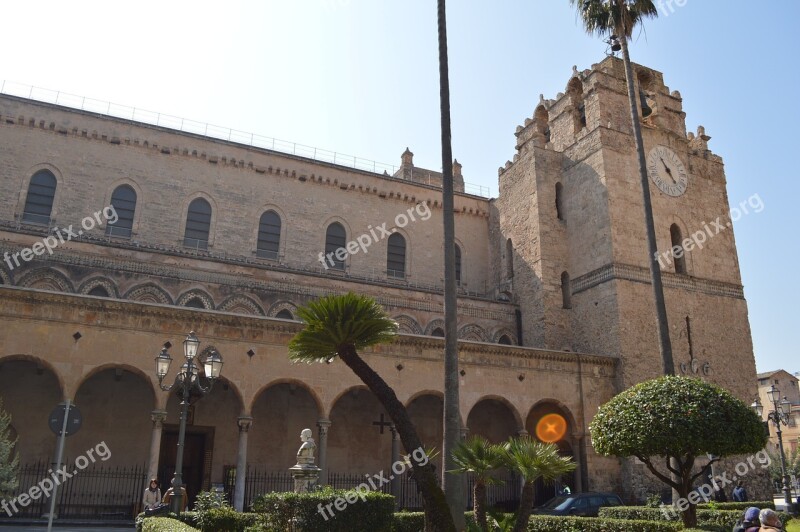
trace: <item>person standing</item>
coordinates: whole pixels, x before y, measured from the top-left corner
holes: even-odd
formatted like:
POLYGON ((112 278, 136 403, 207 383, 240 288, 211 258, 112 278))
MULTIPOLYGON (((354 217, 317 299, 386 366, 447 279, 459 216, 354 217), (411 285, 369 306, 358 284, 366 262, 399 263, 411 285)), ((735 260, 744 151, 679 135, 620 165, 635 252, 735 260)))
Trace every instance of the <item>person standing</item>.
POLYGON ((162 496, 158 481, 156 478, 151 478, 148 487, 145 491, 143 497, 143 510, 148 510, 153 508, 161 503, 162 496))
POLYGON ((732 493, 733 501, 736 502, 747 502, 748 498, 747 493, 743 485, 742 481, 738 481, 737 484, 732 493))

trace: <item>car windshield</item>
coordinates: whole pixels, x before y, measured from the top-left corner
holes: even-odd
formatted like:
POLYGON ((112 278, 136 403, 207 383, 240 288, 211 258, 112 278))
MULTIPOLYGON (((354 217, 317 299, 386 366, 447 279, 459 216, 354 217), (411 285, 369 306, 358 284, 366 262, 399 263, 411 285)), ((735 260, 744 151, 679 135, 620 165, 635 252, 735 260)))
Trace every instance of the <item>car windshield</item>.
POLYGON ((550 500, 542 506, 543 509, 552 510, 563 510, 570 506, 574 499, 573 497, 558 496, 550 500))

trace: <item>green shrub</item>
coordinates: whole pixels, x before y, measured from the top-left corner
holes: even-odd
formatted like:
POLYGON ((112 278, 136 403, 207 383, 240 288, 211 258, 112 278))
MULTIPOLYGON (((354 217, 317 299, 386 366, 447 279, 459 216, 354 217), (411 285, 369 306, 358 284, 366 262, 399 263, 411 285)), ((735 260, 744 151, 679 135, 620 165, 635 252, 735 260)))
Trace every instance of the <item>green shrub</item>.
POLYGON ((212 508, 203 512, 198 512, 198 520, 200 523, 200 530, 207 532, 243 532, 246 528, 256 524, 258 520, 258 514, 252 513, 240 513, 229 507, 222 507, 218 508, 212 508))
POLYGON ((141 531, 144 532, 199 532, 197 529, 175 519, 167 517, 147 517, 143 519, 141 531))
POLYGON ((393 515, 393 524, 392 528, 393 532, 419 532, 424 531, 424 512, 398 512, 393 515))
POLYGON ((327 487, 318 491, 307 493, 270 493, 257 497, 252 506, 254 511, 260 514, 256 526, 250 529, 274 532, 291 530, 292 522, 299 532, 349 532, 353 530, 353 524, 357 523, 358 529, 373 532, 392 532, 395 502, 393 496, 378 492, 357 492, 353 490, 335 490, 327 487))
POLYGON ((534 515, 530 517, 527 532, 669 532, 682 531, 684 527, 680 523, 639 520, 630 520, 599 518, 534 515))
MULTIPOLYGON (((606 507, 600 509, 599 517, 610 519, 626 519, 668 522, 679 522, 681 518, 678 511, 670 507, 665 507, 667 514, 665 510, 638 506, 639 507, 606 507)), ((697 525, 704 528, 731 529, 742 516, 743 510, 716 510, 697 508, 697 525)), ((786 513, 780 513, 785 523, 789 517, 786 513)), ((748 507, 755 504, 746 503, 748 507)), ((720 506, 726 503, 716 503, 720 506)))
MULTIPOLYGON (((752 501, 750 502, 722 502, 714 503, 717 509, 722 510, 739 510, 743 512, 750 507, 757 507, 761 509, 769 508, 775 510, 774 501, 752 501)), ((697 505, 697 509, 709 509, 710 503, 707 504, 701 504, 697 505)))

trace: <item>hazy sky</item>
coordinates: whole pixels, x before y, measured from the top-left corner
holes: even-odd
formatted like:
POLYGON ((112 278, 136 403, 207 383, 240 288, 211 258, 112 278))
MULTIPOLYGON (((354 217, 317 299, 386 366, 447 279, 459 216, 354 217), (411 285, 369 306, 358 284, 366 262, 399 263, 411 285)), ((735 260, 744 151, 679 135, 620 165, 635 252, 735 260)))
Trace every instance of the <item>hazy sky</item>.
MULTIPOLYGON (((292 141, 396 165, 406 145, 415 153, 415 165, 440 169, 438 79, 435 0, 331 0, 233 1, 45 2, 28 0, 5 2, 0 40, 0 79, 85 96, 292 141)), ((632 60, 663 72, 667 86, 682 93, 689 132, 701 123, 712 138, 710 148, 725 159, 731 205, 758 194, 764 204, 764 211, 743 216, 734 225, 759 372, 781 368, 799 371, 800 326, 797 309, 800 291, 792 276, 799 258, 794 199, 800 197, 796 140, 800 115, 797 98, 800 2, 725 0, 663 0, 658 20, 649 21, 631 46, 632 60)), ((564 90, 574 65, 583 70, 604 59, 605 44, 583 33, 567 0, 500 0, 492 2, 449 0, 448 18, 454 154, 463 165, 465 181, 497 189, 497 168, 514 155, 514 128, 532 114, 541 92, 549 99, 564 90)))

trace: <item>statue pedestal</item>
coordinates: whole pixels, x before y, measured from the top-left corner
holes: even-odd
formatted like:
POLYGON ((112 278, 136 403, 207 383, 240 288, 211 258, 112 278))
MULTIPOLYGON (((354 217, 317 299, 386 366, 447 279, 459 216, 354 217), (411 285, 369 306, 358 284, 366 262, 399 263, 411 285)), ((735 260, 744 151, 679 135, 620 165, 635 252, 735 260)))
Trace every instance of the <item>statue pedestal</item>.
POLYGON ((294 480, 294 492, 299 493, 306 493, 314 490, 319 478, 319 476, 321 469, 313 465, 305 464, 297 464, 288 470, 290 471, 294 480))

